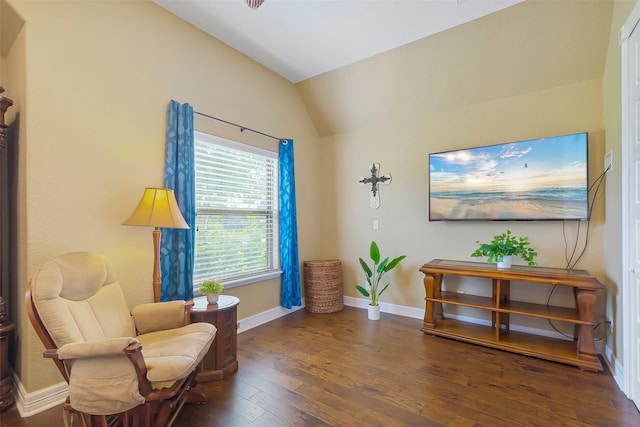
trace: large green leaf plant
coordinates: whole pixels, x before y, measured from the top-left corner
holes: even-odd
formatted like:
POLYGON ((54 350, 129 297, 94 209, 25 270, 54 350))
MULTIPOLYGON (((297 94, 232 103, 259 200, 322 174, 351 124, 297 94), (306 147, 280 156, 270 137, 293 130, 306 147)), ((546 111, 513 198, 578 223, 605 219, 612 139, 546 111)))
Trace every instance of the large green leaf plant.
POLYGON ((361 266, 367 277, 367 282, 369 285, 369 291, 360 285, 356 285, 357 290, 364 296, 370 299, 370 306, 377 306, 379 298, 389 286, 389 282, 380 289, 380 284, 384 274, 396 267, 399 262, 406 258, 406 255, 399 256, 392 260, 388 257, 381 261, 381 257, 379 248, 375 241, 372 241, 370 247, 370 258, 373 263, 371 267, 361 257, 359 260, 361 266))

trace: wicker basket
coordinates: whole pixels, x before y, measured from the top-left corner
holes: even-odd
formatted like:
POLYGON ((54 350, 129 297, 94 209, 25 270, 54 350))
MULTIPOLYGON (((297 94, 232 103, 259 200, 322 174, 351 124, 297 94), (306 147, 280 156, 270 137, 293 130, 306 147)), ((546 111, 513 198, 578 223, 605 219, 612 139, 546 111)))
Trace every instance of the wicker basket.
POLYGON ((341 261, 336 259, 332 260, 304 261, 304 268, 305 300, 307 311, 314 313, 331 313, 343 310, 343 285, 341 261))

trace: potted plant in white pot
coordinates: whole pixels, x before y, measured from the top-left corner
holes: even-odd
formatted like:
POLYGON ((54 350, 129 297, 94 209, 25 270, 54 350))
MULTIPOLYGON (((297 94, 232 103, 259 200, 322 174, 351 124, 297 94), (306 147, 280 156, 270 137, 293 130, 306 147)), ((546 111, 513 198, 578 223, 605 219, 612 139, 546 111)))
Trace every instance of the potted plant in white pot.
POLYGON ((216 304, 218 300, 219 294, 223 291, 224 287, 222 284, 214 280, 209 280, 202 283, 199 290, 201 294, 206 295, 209 304, 216 304))
POLYGON ((368 318, 372 320, 379 320, 380 316, 380 308, 378 302, 379 298, 391 283, 388 283, 380 288, 383 275, 397 266, 396 265, 406 257, 406 255, 399 256, 390 261, 390 258, 388 257, 381 261, 380 251, 375 241, 372 241, 370 247, 370 257, 373 263, 371 267, 361 258, 358 259, 367 278, 367 282, 369 286, 369 291, 360 285, 356 285, 357 290, 364 296, 369 298, 370 302, 368 312, 368 318))
POLYGON ((518 256, 528 263, 529 267, 535 265, 534 257, 538 255, 536 251, 528 245, 530 245, 528 237, 517 237, 508 230, 504 234, 495 235, 490 243, 480 243, 480 241, 475 241, 481 246, 470 255, 473 257, 488 257, 488 264, 498 263, 497 267, 502 269, 511 268, 511 256, 518 256))

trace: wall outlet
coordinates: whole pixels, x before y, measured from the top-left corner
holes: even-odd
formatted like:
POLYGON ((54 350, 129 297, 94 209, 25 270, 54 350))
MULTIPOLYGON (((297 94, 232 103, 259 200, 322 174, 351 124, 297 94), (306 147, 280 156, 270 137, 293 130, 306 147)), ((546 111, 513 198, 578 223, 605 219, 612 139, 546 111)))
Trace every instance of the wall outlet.
POLYGON ((613 152, 610 150, 605 154, 604 159, 604 168, 605 174, 607 174, 613 170, 613 165, 612 160, 613 156, 613 152))

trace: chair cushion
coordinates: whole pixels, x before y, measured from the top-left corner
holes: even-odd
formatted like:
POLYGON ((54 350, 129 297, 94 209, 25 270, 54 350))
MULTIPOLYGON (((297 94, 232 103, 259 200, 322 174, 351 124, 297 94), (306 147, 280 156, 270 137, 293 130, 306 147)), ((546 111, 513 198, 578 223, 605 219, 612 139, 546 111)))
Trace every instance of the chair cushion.
POLYGON ((124 352, 128 343, 137 341, 142 344, 142 353, 147 369, 147 377, 154 389, 168 386, 189 376, 207 353, 216 334, 216 327, 207 323, 197 323, 157 332, 158 328, 185 324, 184 301, 161 303, 154 310, 151 305, 144 305, 136 311, 141 323, 140 328, 149 332, 136 337, 136 329, 122 290, 110 262, 102 255, 90 253, 72 253, 57 258, 46 263, 31 279, 31 297, 37 313, 63 358, 70 362, 69 385, 70 402, 74 409, 91 414, 113 414, 132 408, 144 402, 144 398, 140 393, 137 375, 133 365, 124 352))
POLYGON ((153 383, 176 381, 186 377, 201 361, 209 349, 216 335, 216 327, 208 323, 195 323, 169 330, 153 332, 137 336, 138 341, 142 344, 142 353, 148 370, 147 375, 148 380, 153 383))
POLYGON ((181 300, 173 301, 141 304, 135 307, 132 312, 133 317, 136 329, 139 334, 143 334, 152 332, 180 327, 185 325, 185 302, 181 300))
POLYGON ((52 338, 58 347, 75 342, 97 341, 110 338, 123 337, 132 337, 136 335, 134 324, 121 288, 109 260, 102 255, 90 253, 74 253, 62 256, 48 262, 35 274, 31 281, 32 295, 38 313, 52 338))
POLYGON ((73 360, 69 384, 69 399, 72 406, 75 410, 91 414, 102 415, 117 413, 130 409, 143 403, 145 399, 139 392, 137 376, 133 366, 125 355, 111 355, 85 358, 73 360))

